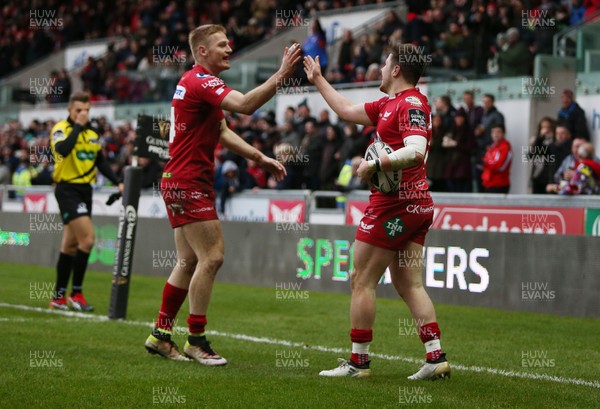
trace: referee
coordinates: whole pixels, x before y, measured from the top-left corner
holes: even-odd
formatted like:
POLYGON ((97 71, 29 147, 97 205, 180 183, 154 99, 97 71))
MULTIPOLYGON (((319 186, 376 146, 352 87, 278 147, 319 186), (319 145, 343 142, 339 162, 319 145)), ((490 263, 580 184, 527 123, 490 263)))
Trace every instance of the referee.
POLYGON ((86 302, 82 290, 82 286, 90 252, 94 244, 94 227, 91 220, 92 200, 92 185, 95 181, 96 168, 122 191, 123 187, 101 152, 100 137, 99 132, 90 126, 89 117, 90 103, 88 94, 84 92, 75 92, 69 99, 68 109, 69 117, 57 123, 51 131, 51 145, 55 162, 53 180, 56 185, 55 194, 63 222, 63 234, 57 266, 57 278, 54 294, 50 304, 51 309, 66 310, 70 308, 76 311, 92 311, 93 307, 86 302), (72 270, 73 271, 72 290, 70 296, 66 298, 66 291, 72 270))

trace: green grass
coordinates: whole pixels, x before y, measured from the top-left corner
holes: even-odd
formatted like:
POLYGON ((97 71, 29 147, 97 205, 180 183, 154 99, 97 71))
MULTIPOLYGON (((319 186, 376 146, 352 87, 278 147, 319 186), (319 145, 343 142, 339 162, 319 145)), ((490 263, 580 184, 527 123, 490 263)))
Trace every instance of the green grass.
MULTIPOLYGON (((194 363, 172 362, 146 353, 142 346, 150 327, 116 321, 106 322, 0 307, 0 329, 3 335, 0 363, 0 401, 3 408, 70 407, 83 408, 143 408, 158 407, 195 408, 385 408, 433 406, 437 408, 578 408, 599 407, 600 388, 454 369, 451 380, 410 383, 405 377, 418 369, 418 365, 400 360, 373 359, 371 379, 324 379, 317 376, 319 370, 334 368, 338 354, 311 349, 251 342, 217 334, 210 337, 216 350, 229 359, 231 364, 223 368, 206 368, 194 363), (30 353, 55 354, 45 361, 62 367, 30 366, 30 353), (295 367, 277 366, 278 354, 288 358, 294 354, 295 367), (404 401, 416 399, 423 403, 414 405, 400 403, 401 396, 404 401), (154 402, 169 399, 180 403, 167 404, 154 402)), ((480 308, 437 305, 437 311, 442 333, 442 344, 451 363, 557 376, 591 381, 598 380, 600 327, 598 320, 502 311, 480 308), (521 358, 523 350, 547 354, 546 367, 523 368, 521 358)), ((217 283, 209 312, 209 330, 291 341, 334 348, 349 348, 349 296, 310 292, 308 301, 275 299, 275 289, 217 283)), ((379 299, 372 352, 416 359, 422 359, 424 349, 415 335, 400 335, 400 321, 409 318, 407 307, 399 300, 379 299)), ((47 307, 47 298, 38 299, 30 294, 31 286, 54 282, 54 269, 10 264, 0 264, 0 303, 47 307)), ((158 311, 164 278, 133 276, 127 321, 150 324, 158 311)), ((96 315, 107 315, 110 293, 110 274, 89 272, 86 278, 86 298, 96 306, 96 315)), ((178 325, 185 326, 186 314, 180 313, 178 325)), ((185 335, 177 334, 174 339, 182 346, 185 335)))

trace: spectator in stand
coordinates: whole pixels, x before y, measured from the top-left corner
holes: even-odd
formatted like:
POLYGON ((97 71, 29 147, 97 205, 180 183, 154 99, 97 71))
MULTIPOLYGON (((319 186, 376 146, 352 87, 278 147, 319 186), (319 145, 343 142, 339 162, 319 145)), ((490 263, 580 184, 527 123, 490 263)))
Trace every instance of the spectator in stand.
POLYGON ((580 162, 576 169, 573 177, 568 184, 560 187, 559 194, 564 195, 584 194, 587 195, 596 195, 600 193, 600 162, 597 158, 594 161, 595 155, 594 147, 590 142, 585 142, 578 148, 578 154, 580 162))
POLYGON ((365 76, 365 81, 381 81, 381 69, 378 63, 372 63, 368 68, 366 73, 365 76))
POLYGON ((491 127, 491 135, 493 143, 488 149, 483 159, 482 183, 485 189, 485 193, 508 193, 510 188, 510 170, 512 162, 512 149, 510 144, 505 138, 505 129, 503 124, 496 124, 491 127))
POLYGON ((446 134, 450 132, 454 124, 454 116, 456 112, 455 108, 452 104, 450 97, 446 95, 438 97, 434 100, 435 114, 441 116, 441 129, 442 135, 446 134))
MULTIPOLYGON (((319 118, 317 123, 316 124, 318 130, 320 135, 325 139, 327 131, 327 128, 332 125, 332 123, 330 119, 330 114, 328 109, 322 109, 319 113, 319 118)), ((341 138, 337 138, 338 140, 341 138)))
POLYGON ((0 158, 0 185, 6 185, 11 184, 12 179, 11 174, 11 172, 9 166, 4 163, 4 158, 0 158))
POLYGON ((326 127, 325 142, 322 151, 322 157, 320 173, 320 190, 333 190, 336 177, 340 169, 340 162, 336 160, 334 156, 341 145, 341 139, 339 127, 330 124, 326 127))
POLYGON ((302 157, 306 159, 307 163, 304 164, 303 175, 303 182, 304 188, 312 190, 320 190, 320 172, 323 154, 324 142, 317 131, 315 119, 306 122, 304 135, 301 144, 301 149, 302 157))
POLYGON ((460 68, 464 69, 469 67, 471 59, 470 50, 467 46, 467 40, 460 26, 455 22, 451 22, 447 33, 442 33, 441 37, 442 41, 442 50, 444 55, 443 64, 445 68, 460 68))
POLYGON ((466 124, 467 124, 470 134, 474 137, 475 130, 481 123, 484 111, 482 106, 475 105, 475 100, 473 91, 469 90, 465 90, 463 94, 463 104, 459 110, 464 112, 467 120, 466 124))
POLYGON ((267 175, 265 171, 260 167, 258 165, 255 161, 249 160, 248 159, 248 163, 246 171, 250 176, 253 180, 253 184, 258 188, 263 188, 267 187, 267 175))
POLYGON ((304 157, 300 150, 286 143, 281 143, 275 146, 275 158, 284 165, 287 174, 281 181, 277 182, 273 177, 269 177, 267 183, 268 188, 280 190, 289 189, 302 189, 303 171, 303 164, 297 160, 299 155, 303 159, 304 157))
POLYGON ((343 130, 344 138, 341 146, 334 156, 337 161, 342 164, 356 156, 363 156, 369 143, 369 137, 366 135, 358 132, 356 125, 352 123, 345 123, 343 126, 343 130))
POLYGON ((305 124, 309 121, 316 122, 315 118, 311 116, 310 109, 308 106, 306 98, 298 105, 296 120, 295 118, 295 128, 299 135, 304 135, 305 131, 305 124))
POLYGON ((572 136, 569 130, 564 126, 556 124, 555 133, 555 152, 556 156, 551 163, 551 181, 548 183, 551 183, 555 181, 554 175, 566 157, 571 154, 572 136))
MULTIPOLYGON (((380 44, 389 44, 390 37, 396 30, 400 30, 405 26, 394 10, 391 9, 387 11, 385 19, 379 26, 376 33, 379 37, 380 44)), ((381 62, 379 57, 375 62, 381 62)))
POLYGON ((454 118, 454 127, 451 133, 443 137, 442 146, 445 150, 444 156, 446 160, 446 164, 444 173, 447 184, 447 188, 448 192, 464 193, 472 191, 471 170, 471 158, 474 142, 473 134, 468 123, 467 116, 464 109, 460 108, 454 118))
MULTIPOLYGON (((579 137, 573 139, 571 146, 571 152, 561 163, 554 175, 554 183, 547 186, 545 190, 549 193, 556 193, 566 184, 570 183, 575 175, 575 172, 582 159, 579 155, 584 151, 580 151, 580 147, 587 142, 585 139, 579 137)), ((600 159, 595 156, 594 160, 600 163, 600 159)), ((559 133, 560 127, 557 127, 557 134, 559 133)))
POLYGON ((379 64, 381 62, 383 54, 383 44, 384 44, 381 40, 380 35, 376 32, 372 32, 368 37, 368 54, 367 59, 368 65, 375 63, 379 64))
POLYGON ((549 117, 545 117, 539 122, 537 134, 531 137, 527 156, 532 165, 531 174, 532 194, 545 194, 547 185, 552 182, 554 172, 554 168, 552 165, 556 159, 556 145, 555 141, 556 125, 556 121, 549 117))
POLYGON ((330 69, 326 75, 326 77, 330 83, 335 84, 340 84, 350 82, 352 77, 353 71, 350 71, 347 75, 342 72, 337 66, 335 66, 330 69))
POLYGON ((366 35, 362 35, 359 39, 358 43, 354 45, 352 65, 354 74, 352 76, 353 79, 356 73, 356 69, 360 67, 365 69, 369 66, 368 38, 366 35))
POLYGON ((81 79, 83 83, 84 88, 89 90, 93 94, 98 94, 100 89, 102 85, 102 81, 99 70, 98 65, 94 57, 90 56, 87 61, 87 64, 83 67, 81 75, 81 79))
POLYGON ((525 76, 529 75, 532 70, 532 61, 531 54, 526 43, 519 39, 519 30, 513 27, 507 30, 506 35, 508 46, 506 50, 500 52, 499 57, 499 71, 501 76, 506 77, 525 76))
POLYGON ((421 14, 415 15, 411 21, 410 17, 404 29, 403 36, 404 43, 411 43, 417 46, 423 46, 430 51, 432 48, 434 34, 432 22, 433 21, 431 9, 426 9, 421 14))
POLYGON ((354 41, 351 30, 346 29, 344 32, 341 44, 340 45, 340 50, 338 58, 338 68, 344 75, 345 82, 350 82, 353 70, 353 49, 354 41))
POLYGON ((474 129, 475 141, 475 149, 473 153, 472 164, 472 176, 475 182, 476 193, 484 191, 481 176, 483 169, 483 159, 488 147, 492 142, 491 130, 493 125, 500 124, 504 126, 504 117, 497 109, 494 104, 495 100, 494 96, 490 94, 485 94, 482 99, 483 113, 480 126, 474 129))
MULTIPOLYGON (((24 150, 20 150, 15 153, 19 162, 17 167, 15 171, 12 176, 12 183, 14 186, 27 187, 32 186, 32 180, 39 174, 39 170, 30 164, 30 159, 28 153, 24 150)), ((19 189, 15 191, 18 198, 23 197, 25 190, 19 189)))
POLYGON ((286 120, 280 130, 280 142, 288 144, 293 147, 299 148, 300 144, 300 138, 299 134, 295 131, 293 123, 291 120, 286 120))
POLYGON ((19 160, 15 154, 14 156, 12 147, 8 145, 4 145, 2 148, 2 157, 1 157, 3 164, 9 168, 10 174, 14 173, 19 165, 19 160))
POLYGON ((352 82, 355 83, 362 83, 366 81, 366 70, 364 67, 360 66, 356 68, 354 78, 352 82))
POLYGON ((353 190, 364 190, 369 189, 368 184, 359 177, 357 171, 360 164, 363 159, 363 156, 356 156, 351 159, 346 160, 346 163, 343 165, 335 184, 335 189, 344 192, 349 192, 353 190))
POLYGON ((574 138, 578 138, 580 137, 588 141, 590 140, 590 136, 586 118, 585 112, 574 99, 573 91, 569 89, 564 89, 561 94, 561 108, 558 114, 558 123, 567 127, 574 138))
POLYGON ((427 177, 430 181, 429 191, 444 192, 447 190, 447 184, 445 178, 445 169, 447 156, 445 150, 442 146, 442 140, 450 135, 445 133, 446 129, 443 125, 443 118, 441 114, 437 113, 432 118, 432 133, 426 166, 426 171, 427 177))
POLYGON ((225 213, 225 205, 227 201, 233 194, 242 190, 240 183, 239 170, 238 165, 234 162, 227 159, 215 173, 215 185, 214 183, 215 192, 220 199, 219 208, 219 213, 223 216, 225 213))
POLYGON ((313 18, 310 24, 310 34, 306 39, 302 46, 302 49, 305 55, 314 58, 318 56, 322 69, 323 74, 327 72, 328 60, 326 47, 327 47, 325 32, 317 18, 313 18))

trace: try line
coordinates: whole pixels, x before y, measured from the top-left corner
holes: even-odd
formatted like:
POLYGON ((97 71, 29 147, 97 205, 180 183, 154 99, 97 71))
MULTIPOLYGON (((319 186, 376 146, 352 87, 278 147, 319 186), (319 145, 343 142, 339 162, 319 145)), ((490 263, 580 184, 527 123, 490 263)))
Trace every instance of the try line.
MULTIPOLYGON (((600 381, 592 381, 576 378, 569 378, 558 376, 500 369, 484 367, 463 365, 452 362, 452 369, 503 376, 513 378, 521 378, 584 386, 600 389, 600 381)), ((207 334, 262 344, 268 344, 307 349, 323 352, 341 354, 347 354, 351 350, 343 348, 335 348, 317 345, 306 345, 305 343, 262 337, 258 337, 242 334, 225 333, 220 331, 208 330, 207 334)), ((105 316, 68 311, 52 310, 45 308, 27 306, 4 303, 0 303, 0 307, 9 308, 26 311, 60 315, 73 318, 79 318, 88 319, 95 322, 106 322, 110 321, 135 326, 152 327, 152 323, 135 321, 121 320, 112 320, 105 316)), ((424 361, 417 359, 407 357, 375 353, 370 353, 371 356, 381 359, 391 361, 400 361, 418 365, 424 361)), ((175 327, 180 331, 187 331, 187 328, 181 327, 175 327)), ((1 317, 0 322, 6 320, 1 317)))

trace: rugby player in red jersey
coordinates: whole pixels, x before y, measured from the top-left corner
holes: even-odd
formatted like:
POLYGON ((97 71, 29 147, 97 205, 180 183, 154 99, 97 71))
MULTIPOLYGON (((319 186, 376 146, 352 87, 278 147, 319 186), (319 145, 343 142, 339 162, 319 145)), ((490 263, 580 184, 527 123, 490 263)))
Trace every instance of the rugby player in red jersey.
POLYGON ((189 33, 189 42, 195 62, 192 69, 183 74, 177 86, 172 99, 169 149, 171 158, 165 167, 161 183, 161 191, 173 229, 178 261, 169 277, 163 291, 161 307, 153 331, 144 344, 148 351, 175 360, 187 360, 191 358, 204 365, 225 365, 228 361, 213 350, 205 337, 206 315, 216 274, 223 262, 224 246, 222 233, 215 206, 214 179, 214 151, 217 143, 234 152, 256 163, 280 181, 286 174, 284 166, 254 148, 227 127, 222 110, 251 114, 275 95, 277 84, 284 78, 291 76, 300 57, 300 47, 285 48, 280 69, 263 84, 245 94, 228 88, 218 76, 221 72, 230 68, 229 58, 231 51, 224 26, 203 24, 189 33), (174 320, 189 291, 190 313, 187 319, 189 335, 182 355, 171 337, 174 320))
POLYGON ((383 68, 380 90, 388 95, 380 100, 363 104, 354 104, 336 91, 321 74, 319 61, 305 56, 304 65, 309 81, 315 85, 326 101, 342 120, 370 126, 376 126, 377 138, 391 146, 394 152, 375 160, 362 161, 357 176, 368 182, 376 171, 402 170, 402 179, 398 191, 386 195, 372 188, 368 206, 358 228, 354 248, 354 267, 351 277, 352 298, 350 307, 352 352, 350 358, 335 369, 320 372, 320 376, 337 377, 343 376, 365 377, 370 375, 369 346, 371 342, 376 311, 376 287, 388 266, 394 287, 407 304, 415 321, 419 326, 418 332, 426 351, 426 363, 408 379, 436 379, 450 375, 450 367, 441 348, 440 333, 434 307, 422 284, 422 256, 425 237, 433 218, 433 204, 426 181, 425 166, 431 133, 430 122, 430 107, 427 99, 416 87, 427 60, 414 45, 406 44, 392 49, 383 68))

